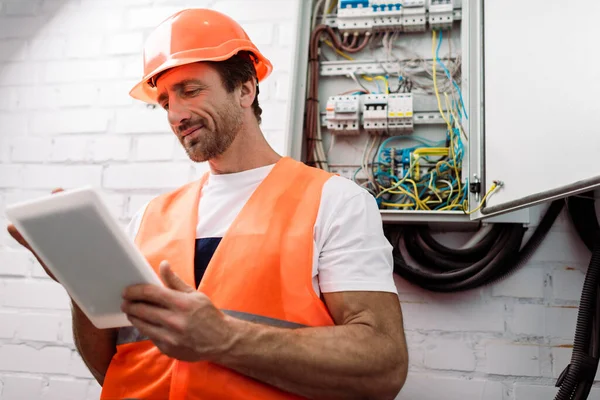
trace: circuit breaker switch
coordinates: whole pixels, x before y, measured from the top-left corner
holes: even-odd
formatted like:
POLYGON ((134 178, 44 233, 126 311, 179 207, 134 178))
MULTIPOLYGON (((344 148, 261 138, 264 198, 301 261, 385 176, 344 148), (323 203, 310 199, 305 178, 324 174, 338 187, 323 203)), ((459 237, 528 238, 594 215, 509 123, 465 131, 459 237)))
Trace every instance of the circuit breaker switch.
POLYGON ((444 30, 452 28, 453 20, 453 0, 429 0, 429 22, 431 29, 438 30, 444 30))
POLYGON ((413 97, 411 93, 399 93, 397 94, 392 94, 388 95, 387 119, 388 125, 388 130, 390 134, 401 133, 410 133, 414 130, 413 115, 413 97))
POLYGON ((349 95, 347 96, 333 96, 328 99, 326 107, 326 113, 327 127, 331 134, 344 135, 358 135, 360 132, 360 118, 359 114, 360 108, 360 99, 358 95, 349 95))
POLYGON ((422 32, 426 30, 426 13, 425 0, 406 0, 402 3, 403 5, 402 22, 403 30, 406 32, 422 32))
POLYGON ((363 96, 364 100, 363 105, 363 127, 366 132, 373 135, 386 135, 388 131, 387 126, 388 102, 388 95, 384 94, 372 94, 363 96))
POLYGON ((371 4, 373 19, 373 31, 401 30, 402 25, 403 4, 399 2, 391 0, 371 0, 370 4, 371 4))
POLYGON ((340 0, 338 6, 337 19, 338 17, 338 31, 343 32, 357 33, 370 32, 373 28, 373 18, 370 5, 368 0, 340 0))

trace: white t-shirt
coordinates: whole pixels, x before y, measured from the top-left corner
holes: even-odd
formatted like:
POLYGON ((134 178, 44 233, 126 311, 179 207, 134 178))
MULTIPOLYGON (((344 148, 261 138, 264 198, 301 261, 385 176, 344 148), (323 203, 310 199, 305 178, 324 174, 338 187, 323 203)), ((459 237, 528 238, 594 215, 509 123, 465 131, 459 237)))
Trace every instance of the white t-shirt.
MULTIPOLYGON (((313 286, 316 294, 345 291, 377 291, 397 293, 393 278, 393 266, 392 247, 383 234, 382 221, 375 199, 365 190, 346 178, 333 176, 324 185, 314 231, 313 286)), ((274 165, 259 168, 231 174, 210 174, 206 184, 203 188, 199 209, 199 219, 196 232, 198 253, 199 245, 209 249, 209 257, 240 211, 255 190, 272 169, 274 165)), ((132 239, 136 237, 146 205, 134 217, 126 230, 132 239)))

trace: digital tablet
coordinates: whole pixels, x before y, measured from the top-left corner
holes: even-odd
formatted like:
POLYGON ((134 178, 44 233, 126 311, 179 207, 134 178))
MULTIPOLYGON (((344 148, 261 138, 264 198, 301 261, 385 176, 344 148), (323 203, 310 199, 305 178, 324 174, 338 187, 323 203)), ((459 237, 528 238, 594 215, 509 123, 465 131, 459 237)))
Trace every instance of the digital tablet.
POLYGON ((5 211, 9 219, 15 226, 85 314, 97 328, 112 328, 132 325, 120 309, 122 302, 122 292, 128 285, 145 283, 163 285, 161 280, 135 245, 113 217, 97 191, 90 186, 79 189, 64 191, 41 198, 8 206, 5 211))

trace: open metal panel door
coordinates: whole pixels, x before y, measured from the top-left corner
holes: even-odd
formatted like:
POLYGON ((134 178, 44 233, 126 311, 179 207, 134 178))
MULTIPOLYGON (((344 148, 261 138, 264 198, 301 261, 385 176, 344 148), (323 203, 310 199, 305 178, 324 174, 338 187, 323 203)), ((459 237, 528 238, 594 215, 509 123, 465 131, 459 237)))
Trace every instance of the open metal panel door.
POLYGON ((471 210, 475 208, 483 195, 489 191, 494 180, 503 181, 503 186, 491 194, 481 212, 473 215, 474 220, 508 212, 542 202, 571 195, 600 186, 600 82, 595 71, 600 63, 600 53, 597 49, 597 39, 593 32, 600 10, 600 2, 593 0, 581 0, 572 5, 560 0, 469 0, 468 15, 469 25, 467 66, 469 66, 467 80, 469 97, 470 167, 470 182, 481 178, 481 196, 470 195, 471 210))

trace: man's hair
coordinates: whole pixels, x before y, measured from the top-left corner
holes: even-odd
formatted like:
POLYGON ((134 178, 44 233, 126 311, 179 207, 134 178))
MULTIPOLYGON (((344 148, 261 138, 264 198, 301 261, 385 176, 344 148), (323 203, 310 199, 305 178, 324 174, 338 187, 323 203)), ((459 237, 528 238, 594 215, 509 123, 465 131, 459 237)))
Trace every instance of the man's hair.
POLYGON ((227 60, 216 62, 209 62, 218 72, 224 84, 227 91, 231 93, 237 88, 253 78, 257 83, 256 95, 252 107, 256 118, 259 124, 261 123, 261 118, 262 110, 259 105, 258 98, 259 91, 258 84, 258 80, 256 76, 256 71, 254 65, 254 55, 251 53, 243 50, 227 60))

